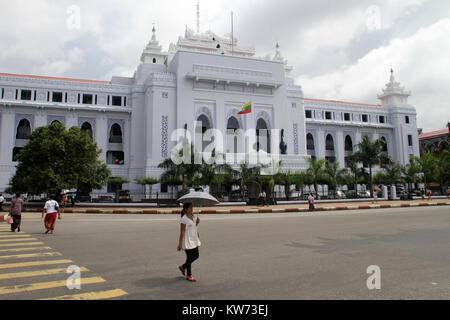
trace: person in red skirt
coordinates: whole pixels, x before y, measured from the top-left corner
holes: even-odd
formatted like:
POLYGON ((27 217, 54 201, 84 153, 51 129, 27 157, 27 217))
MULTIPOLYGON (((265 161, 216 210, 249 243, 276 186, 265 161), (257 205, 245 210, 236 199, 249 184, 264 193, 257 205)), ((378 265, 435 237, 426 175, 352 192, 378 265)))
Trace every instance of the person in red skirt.
POLYGON ((60 209, 58 204, 54 199, 53 201, 53 196, 48 196, 48 200, 45 204, 42 215, 43 218, 45 213, 45 218, 44 222, 46 230, 45 234, 51 233, 52 235, 54 232, 54 228, 57 216, 57 214, 60 220, 61 218, 60 209))

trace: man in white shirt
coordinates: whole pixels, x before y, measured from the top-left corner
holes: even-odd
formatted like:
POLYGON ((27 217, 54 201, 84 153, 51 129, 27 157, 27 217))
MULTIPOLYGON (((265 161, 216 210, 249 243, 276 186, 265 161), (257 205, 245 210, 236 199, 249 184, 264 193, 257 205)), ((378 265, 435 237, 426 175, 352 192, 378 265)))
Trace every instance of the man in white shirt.
POLYGON ((56 220, 57 214, 60 220, 61 218, 60 209, 58 204, 54 199, 53 201, 53 196, 49 195, 47 203, 46 201, 43 211, 42 216, 43 218, 45 213, 45 218, 44 222, 46 230, 45 234, 51 233, 52 235, 54 232, 54 228, 56 220))

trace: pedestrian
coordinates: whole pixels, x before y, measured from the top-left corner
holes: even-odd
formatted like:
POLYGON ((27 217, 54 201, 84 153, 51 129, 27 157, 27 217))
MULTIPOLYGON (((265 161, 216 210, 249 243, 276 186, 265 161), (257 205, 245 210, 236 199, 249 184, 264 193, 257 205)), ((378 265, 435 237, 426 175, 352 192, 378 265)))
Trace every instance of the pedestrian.
POLYGON ((4 211, 3 210, 3 205, 5 201, 5 197, 4 199, 3 194, 0 194, 0 212, 4 211))
POLYGON ((9 214, 12 218, 13 219, 13 223, 11 225, 11 232, 15 232, 16 228, 18 232, 21 232, 21 216, 23 204, 23 200, 20 198, 21 194, 17 192, 15 198, 11 200, 11 204, 9 214))
POLYGON ((428 190, 428 201, 432 200, 432 194, 431 190, 428 190))
POLYGON ((75 193, 72 193, 71 198, 72 207, 76 206, 75 205, 75 201, 76 195, 75 193))
POLYGON ((314 211, 315 209, 314 200, 315 200, 313 195, 311 193, 308 198, 309 207, 309 211, 314 211))
POLYGON ((59 219, 61 219, 61 215, 60 210, 58 203, 54 200, 52 195, 50 195, 49 197, 48 195, 48 200, 45 204, 42 215, 43 218, 45 213, 45 218, 44 222, 46 230, 45 234, 51 233, 52 234, 54 233, 54 229, 57 216, 58 214, 59 219))
POLYGON ((201 245, 197 228, 200 222, 200 218, 193 216, 193 206, 190 202, 183 205, 181 223, 181 227, 178 247, 177 248, 178 251, 185 250, 187 258, 185 264, 184 264, 178 268, 188 281, 195 282, 196 280, 192 275, 191 267, 193 262, 199 258, 199 248, 201 245))
POLYGON ((63 213, 66 206, 67 200, 67 196, 64 192, 62 199, 63 203, 63 213))

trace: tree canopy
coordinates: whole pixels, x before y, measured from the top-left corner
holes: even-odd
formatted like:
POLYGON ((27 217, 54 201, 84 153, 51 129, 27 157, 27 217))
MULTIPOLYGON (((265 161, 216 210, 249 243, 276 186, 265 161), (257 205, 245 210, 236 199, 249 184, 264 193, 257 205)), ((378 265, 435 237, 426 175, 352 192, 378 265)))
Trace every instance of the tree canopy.
POLYGON ((10 181, 10 189, 14 192, 26 193, 36 195, 44 193, 52 193, 59 194, 62 189, 76 189, 83 192, 90 192, 94 189, 101 189, 106 183, 110 173, 105 163, 98 159, 101 151, 88 135, 87 133, 76 127, 72 127, 67 131, 62 124, 56 122, 48 126, 38 128, 31 134, 29 142, 18 155, 18 163, 15 176, 10 181))

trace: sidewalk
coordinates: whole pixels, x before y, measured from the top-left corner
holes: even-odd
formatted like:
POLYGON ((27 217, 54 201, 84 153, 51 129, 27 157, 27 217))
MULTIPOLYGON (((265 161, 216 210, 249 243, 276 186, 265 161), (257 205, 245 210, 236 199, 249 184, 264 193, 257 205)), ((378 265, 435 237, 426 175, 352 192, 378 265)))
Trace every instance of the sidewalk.
MULTIPOLYGON (((389 201, 342 202, 338 203, 317 203, 315 211, 357 210, 366 209, 415 207, 424 206, 443 206, 450 205, 450 199, 435 199, 430 201, 425 200, 389 201)), ((275 213, 298 212, 309 212, 308 204, 284 204, 273 206, 244 206, 216 207, 210 207, 194 208, 194 213, 207 214, 236 214, 275 213)), ((181 214, 181 208, 177 209, 171 208, 157 208, 153 209, 135 208, 110 208, 69 208, 65 209, 64 214, 155 214, 181 214)), ((40 216, 41 209, 35 209, 24 212, 24 216, 31 217, 31 213, 35 213, 32 215, 40 216)), ((8 213, 4 212, 0 214, 0 220, 3 220, 3 216, 8 213)))

